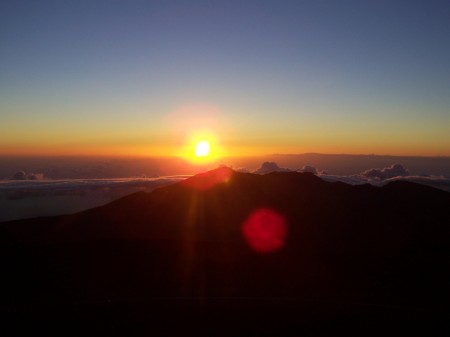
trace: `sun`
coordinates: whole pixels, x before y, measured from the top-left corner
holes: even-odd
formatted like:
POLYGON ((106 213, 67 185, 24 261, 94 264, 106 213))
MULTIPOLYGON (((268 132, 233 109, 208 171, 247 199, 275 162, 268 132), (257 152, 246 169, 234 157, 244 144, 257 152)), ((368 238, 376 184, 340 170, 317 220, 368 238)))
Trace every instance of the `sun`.
POLYGON ((218 141, 217 135, 209 131, 205 131, 201 130, 194 133, 189 136, 186 140, 185 144, 180 149, 180 157, 184 158, 192 164, 201 166, 204 165, 209 165, 217 161, 223 157, 223 148, 218 141))
POLYGON ((200 140, 202 141, 198 141, 195 145, 195 156, 198 157, 206 157, 210 155, 211 149, 210 144, 209 142, 205 140, 200 140))

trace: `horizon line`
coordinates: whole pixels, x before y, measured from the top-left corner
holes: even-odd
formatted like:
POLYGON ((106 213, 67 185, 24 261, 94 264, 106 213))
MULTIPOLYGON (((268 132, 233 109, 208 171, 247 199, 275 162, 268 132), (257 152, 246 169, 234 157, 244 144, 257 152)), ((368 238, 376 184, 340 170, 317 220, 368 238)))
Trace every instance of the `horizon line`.
MULTIPOLYGON (((450 155, 429 155, 387 154, 365 153, 331 153, 309 152, 304 152, 302 153, 274 153, 255 155, 226 155, 211 161, 220 161, 221 158, 260 158, 274 156, 302 156, 306 155, 329 156, 341 156, 364 157, 391 157, 414 158, 450 158, 450 155)), ((85 159, 92 158, 114 158, 143 159, 179 159, 186 160, 182 155, 150 155, 122 154, 118 155, 104 154, 44 154, 40 155, 36 154, 0 154, 0 158, 74 158, 81 158, 85 159)))

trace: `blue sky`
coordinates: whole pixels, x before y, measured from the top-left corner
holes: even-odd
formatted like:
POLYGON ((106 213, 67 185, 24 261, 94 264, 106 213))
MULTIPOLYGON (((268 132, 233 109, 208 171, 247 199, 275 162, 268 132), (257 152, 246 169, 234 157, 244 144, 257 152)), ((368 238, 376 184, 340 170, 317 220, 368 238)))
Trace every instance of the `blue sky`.
MULTIPOLYGON (((185 107, 207 105, 219 111, 222 130, 213 130, 229 153, 264 152, 316 152, 450 155, 450 2, 446 1, 11 1, 0 4, 0 127, 0 153, 77 153, 89 145, 101 152, 147 151, 151 155, 173 150, 180 145, 173 128, 165 122, 168 116, 177 115, 185 107)), ((181 118, 181 123, 190 118, 190 114, 181 118)))

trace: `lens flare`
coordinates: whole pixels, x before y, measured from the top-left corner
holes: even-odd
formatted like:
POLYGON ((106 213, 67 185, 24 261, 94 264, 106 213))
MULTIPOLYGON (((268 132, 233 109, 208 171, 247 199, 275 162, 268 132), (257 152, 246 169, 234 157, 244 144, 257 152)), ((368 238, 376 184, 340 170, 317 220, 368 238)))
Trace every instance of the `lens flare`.
POLYGON ((287 226, 285 218, 275 211, 267 208, 260 208, 252 213, 245 221, 242 230, 245 238, 250 247, 257 252, 262 253, 268 253, 280 249, 284 246, 287 233, 287 226))

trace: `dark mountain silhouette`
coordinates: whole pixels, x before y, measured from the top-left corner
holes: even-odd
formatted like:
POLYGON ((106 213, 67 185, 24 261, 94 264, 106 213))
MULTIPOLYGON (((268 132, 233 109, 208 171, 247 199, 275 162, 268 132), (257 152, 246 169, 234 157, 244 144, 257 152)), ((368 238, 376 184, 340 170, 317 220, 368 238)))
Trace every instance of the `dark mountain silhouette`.
POLYGON ((450 269, 450 193, 408 182, 396 181, 381 188, 368 185, 352 186, 341 183, 328 183, 310 173, 279 172, 263 175, 236 172, 223 167, 149 193, 139 192, 98 208, 71 215, 0 223, 1 313, 5 326, 20 334, 29 331, 61 332, 65 334, 170 335, 234 336, 239 335, 335 335, 342 332, 357 335, 400 335, 410 333, 438 335, 448 330, 450 269))

